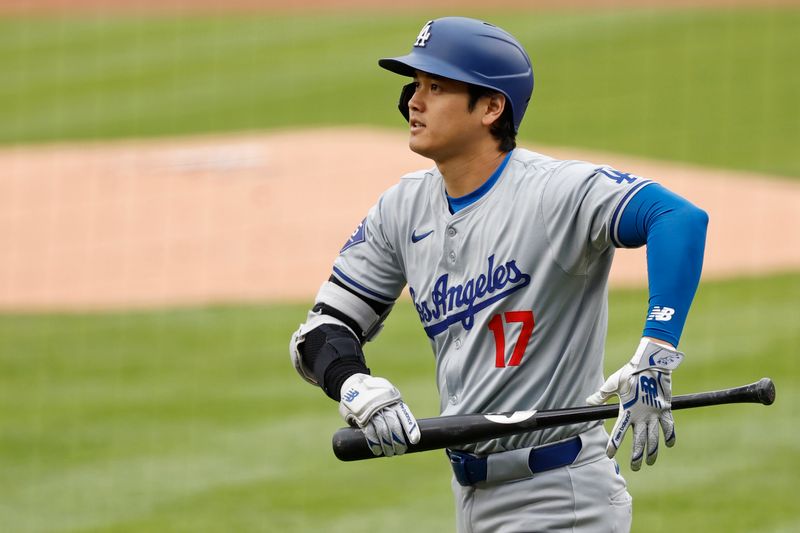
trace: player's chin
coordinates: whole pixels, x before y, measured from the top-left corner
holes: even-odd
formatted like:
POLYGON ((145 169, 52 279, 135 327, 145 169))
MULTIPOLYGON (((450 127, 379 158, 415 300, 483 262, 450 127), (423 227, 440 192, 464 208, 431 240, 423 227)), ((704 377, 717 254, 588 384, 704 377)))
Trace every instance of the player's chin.
POLYGON ((432 146, 430 142, 423 138, 419 135, 414 135, 412 134, 409 140, 409 148, 414 152, 424 157, 431 158, 434 151, 432 146))

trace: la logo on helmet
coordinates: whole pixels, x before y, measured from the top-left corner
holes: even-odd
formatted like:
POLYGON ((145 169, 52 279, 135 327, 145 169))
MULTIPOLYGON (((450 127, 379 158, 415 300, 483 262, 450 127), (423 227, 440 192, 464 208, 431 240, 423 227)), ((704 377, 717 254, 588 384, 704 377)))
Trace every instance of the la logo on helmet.
POLYGON ((430 27, 434 21, 430 20, 424 25, 416 39, 413 47, 425 47, 427 42, 431 38, 430 27))

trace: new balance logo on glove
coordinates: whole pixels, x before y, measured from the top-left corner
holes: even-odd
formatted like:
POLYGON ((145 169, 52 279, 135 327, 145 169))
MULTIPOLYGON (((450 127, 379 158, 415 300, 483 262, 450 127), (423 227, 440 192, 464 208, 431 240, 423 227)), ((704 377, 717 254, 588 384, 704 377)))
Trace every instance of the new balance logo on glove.
POLYGON ((661 403, 658 398, 658 387, 656 379, 650 376, 641 375, 640 380, 642 394, 641 399, 645 404, 661 409, 661 403))
POLYGON ((351 388, 344 394, 343 399, 345 402, 349 403, 353 401, 359 394, 359 392, 358 391, 351 388))

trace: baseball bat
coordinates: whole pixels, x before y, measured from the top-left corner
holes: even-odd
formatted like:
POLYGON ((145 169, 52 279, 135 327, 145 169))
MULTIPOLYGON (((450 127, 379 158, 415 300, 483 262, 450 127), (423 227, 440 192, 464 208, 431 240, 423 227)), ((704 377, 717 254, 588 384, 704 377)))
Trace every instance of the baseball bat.
MULTIPOLYGON (((419 443, 409 446, 406 454, 445 448, 456 448, 463 445, 546 428, 617 417, 619 404, 600 405, 538 411, 518 411, 509 413, 456 415, 417 419, 422 434, 419 443)), ((775 386, 771 379, 763 378, 757 382, 733 388, 675 396, 672 400, 672 409, 676 410, 733 403, 760 403, 764 405, 773 404, 775 397, 775 386)), ((332 443, 335 456, 342 461, 350 461, 375 458, 368 446, 361 430, 353 428, 340 428, 333 436, 332 443)))

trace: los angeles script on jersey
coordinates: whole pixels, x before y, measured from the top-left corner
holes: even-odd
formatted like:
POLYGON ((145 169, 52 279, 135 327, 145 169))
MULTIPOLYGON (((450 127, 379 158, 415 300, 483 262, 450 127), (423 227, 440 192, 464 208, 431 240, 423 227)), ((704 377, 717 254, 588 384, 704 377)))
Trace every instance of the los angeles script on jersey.
POLYGON ((451 284, 449 274, 444 274, 437 279, 428 299, 419 298, 414 288, 409 286, 410 294, 424 327, 426 334, 431 338, 443 332, 451 325, 461 322, 466 331, 474 327, 474 316, 483 309, 505 298, 530 284, 531 276, 521 271, 513 259, 497 265, 494 254, 487 259, 488 266, 486 272, 459 284, 451 284))

